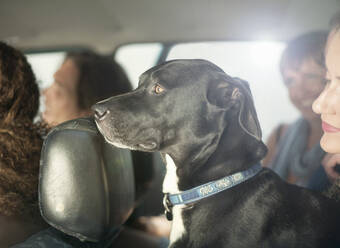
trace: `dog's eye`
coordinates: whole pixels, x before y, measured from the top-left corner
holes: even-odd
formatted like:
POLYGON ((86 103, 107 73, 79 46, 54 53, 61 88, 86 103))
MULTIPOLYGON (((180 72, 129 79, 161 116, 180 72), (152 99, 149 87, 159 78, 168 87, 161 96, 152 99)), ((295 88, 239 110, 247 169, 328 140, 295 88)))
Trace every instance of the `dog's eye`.
POLYGON ((164 92, 164 87, 163 89, 160 85, 156 84, 153 88, 153 92, 157 94, 162 94, 160 93, 164 92))

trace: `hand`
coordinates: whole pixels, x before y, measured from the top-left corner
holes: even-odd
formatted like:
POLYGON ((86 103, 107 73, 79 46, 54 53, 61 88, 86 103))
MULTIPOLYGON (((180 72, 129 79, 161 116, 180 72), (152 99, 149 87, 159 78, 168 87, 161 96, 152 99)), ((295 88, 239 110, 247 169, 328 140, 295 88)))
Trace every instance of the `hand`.
POLYGON ((327 153, 323 159, 322 161, 322 165, 324 168, 327 175, 331 181, 332 182, 333 182, 337 179, 340 178, 340 175, 337 171, 336 173, 335 166, 338 164, 340 164, 340 154, 331 154, 327 153))
POLYGON ((153 235, 161 237, 166 237, 167 239, 170 235, 171 227, 171 222, 166 219, 164 215, 160 215, 162 216, 151 216, 145 217, 147 216, 141 217, 139 219, 139 223, 143 225, 144 225, 145 231, 153 235))

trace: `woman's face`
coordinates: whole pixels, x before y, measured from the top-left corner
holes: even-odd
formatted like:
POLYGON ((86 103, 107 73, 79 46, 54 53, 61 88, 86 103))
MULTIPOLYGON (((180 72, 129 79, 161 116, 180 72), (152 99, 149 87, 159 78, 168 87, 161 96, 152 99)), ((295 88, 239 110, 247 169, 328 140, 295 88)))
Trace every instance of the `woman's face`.
POLYGON ((327 72, 326 75, 327 80, 327 84, 325 88, 320 95, 313 104, 313 109, 316 114, 321 114, 322 126, 324 134, 320 142, 321 146, 326 152, 333 153, 340 153, 340 32, 338 31, 332 33, 329 37, 325 55, 327 72))
POLYGON ((322 91, 325 85, 325 81, 324 77, 326 72, 324 68, 318 64, 311 58, 305 60, 300 64, 296 66, 293 64, 289 64, 284 67, 282 71, 283 79, 288 89, 289 95, 291 101, 294 105, 301 113, 304 118, 311 121, 319 119, 319 116, 315 114, 312 110, 312 106, 313 102, 319 95, 322 91))
POLYGON ((67 59, 56 72, 54 75, 54 81, 52 85, 48 88, 43 91, 43 94, 45 102, 45 110, 43 113, 43 119, 49 124, 53 126, 61 123, 68 120, 76 118, 80 115, 80 110, 77 103, 77 96, 76 89, 79 76, 78 70, 75 64, 71 59, 67 59))

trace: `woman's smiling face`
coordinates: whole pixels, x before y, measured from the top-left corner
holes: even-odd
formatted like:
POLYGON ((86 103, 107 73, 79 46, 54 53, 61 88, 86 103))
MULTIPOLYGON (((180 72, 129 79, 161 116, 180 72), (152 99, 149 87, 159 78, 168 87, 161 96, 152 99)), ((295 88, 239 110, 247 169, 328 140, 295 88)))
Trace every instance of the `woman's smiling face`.
POLYGON ((329 38, 325 53, 327 73, 326 75, 327 81, 327 85, 318 98, 314 101, 313 106, 313 111, 316 113, 321 114, 322 123, 322 127, 324 131, 324 134, 320 142, 321 146, 326 152, 333 153, 340 153, 340 30, 331 32, 329 38))
POLYGON ((286 66, 282 69, 282 73, 283 79, 288 89, 290 100, 299 111, 306 120, 311 120, 311 121, 315 119, 319 120, 319 116, 315 114, 312 110, 312 104, 316 98, 320 95, 325 85, 325 70, 322 66, 317 64, 313 58, 309 58, 302 61, 301 65, 292 65, 286 66))

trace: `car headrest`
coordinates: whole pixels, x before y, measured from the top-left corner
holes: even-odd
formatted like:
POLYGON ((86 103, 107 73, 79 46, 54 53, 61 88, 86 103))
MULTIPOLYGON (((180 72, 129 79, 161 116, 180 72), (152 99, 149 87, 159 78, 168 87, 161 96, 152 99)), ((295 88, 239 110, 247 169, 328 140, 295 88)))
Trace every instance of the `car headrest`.
POLYGON ((92 118, 82 118, 66 122, 52 129, 47 136, 43 145, 40 164, 39 199, 40 208, 42 216, 49 224, 67 234, 78 238, 83 241, 93 241, 97 242, 106 238, 117 231, 130 215, 134 206, 135 190, 133 168, 130 150, 117 148, 107 143, 100 134, 92 118))

